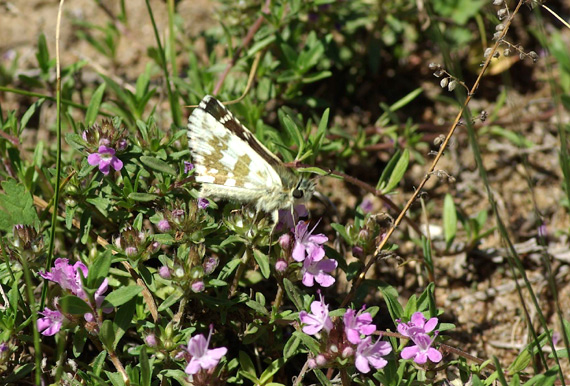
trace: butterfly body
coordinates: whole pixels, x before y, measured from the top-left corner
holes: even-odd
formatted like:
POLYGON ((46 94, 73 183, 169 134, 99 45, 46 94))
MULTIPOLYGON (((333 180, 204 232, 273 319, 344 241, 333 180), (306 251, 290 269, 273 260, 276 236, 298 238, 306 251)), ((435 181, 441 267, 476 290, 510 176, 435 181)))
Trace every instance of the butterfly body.
POLYGON ((202 184, 200 197, 217 198, 251 204, 259 211, 271 213, 276 222, 278 209, 291 208, 298 203, 309 199, 315 188, 313 181, 296 175, 289 169, 273 154, 218 101, 211 96, 205 96, 189 118, 188 135, 192 155, 196 171, 196 181, 202 184))

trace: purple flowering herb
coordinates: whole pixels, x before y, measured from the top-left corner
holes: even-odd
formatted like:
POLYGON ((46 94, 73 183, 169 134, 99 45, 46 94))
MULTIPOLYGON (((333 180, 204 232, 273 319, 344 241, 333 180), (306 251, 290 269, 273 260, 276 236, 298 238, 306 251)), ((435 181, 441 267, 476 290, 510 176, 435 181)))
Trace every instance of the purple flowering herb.
MULTIPOLYGON (((48 272, 39 272, 39 275, 43 278, 58 283, 63 289, 68 291, 74 295, 89 303, 94 310, 100 309, 105 297, 104 293, 108 290, 108 279, 104 279, 94 295, 95 305, 91 304, 89 298, 85 292, 82 285, 81 276, 86 278, 88 274, 88 268, 81 262, 76 262, 73 266, 69 264, 68 259, 62 258, 57 258, 54 263, 54 267, 48 272)), ((87 321, 92 321, 96 319, 94 313, 86 313, 84 316, 87 321)), ((103 308, 103 313, 108 313, 112 312, 113 308, 103 308)))
POLYGON ((64 315, 60 311, 56 310, 50 310, 47 306, 44 310, 39 312, 40 316, 41 315, 45 317, 37 319, 37 327, 39 332, 43 335, 48 336, 52 336, 59 332, 62 326, 64 319, 64 315))
POLYGON ((315 228, 309 231, 307 222, 300 221, 295 228, 295 241, 292 256, 294 260, 299 262, 304 261, 306 257, 310 257, 314 261, 319 261, 325 256, 325 252, 322 246, 329 238, 323 234, 311 235, 315 228))
POLYGON ((335 280, 329 273, 335 270, 338 264, 336 260, 332 259, 316 260, 309 256, 304 260, 302 269, 301 270, 303 284, 308 287, 312 287, 315 281, 323 287, 329 287, 334 284, 335 280))
POLYGON ((353 344, 359 344, 362 340, 360 335, 370 335, 376 331, 376 326, 372 322, 372 316, 370 313, 364 312, 365 308, 364 306, 358 313, 355 310, 348 308, 343 317, 344 327, 345 333, 349 342, 353 344))
POLYGON ((198 208, 201 209, 205 209, 209 207, 209 201, 205 198, 199 198, 198 201, 198 208))
POLYGON ((187 174, 194 169, 194 165, 192 163, 185 161, 184 162, 184 173, 187 174))
POLYGON ((416 334, 423 333, 421 334, 426 334, 434 330, 438 323, 438 318, 433 317, 427 320, 421 312, 415 312, 408 323, 399 323, 397 329, 399 333, 407 337, 411 338, 416 334))
POLYGON ((203 334, 196 335, 190 339, 186 350, 190 357, 189 362, 185 369, 185 373, 192 375, 197 374, 202 369, 209 370, 217 366, 221 358, 226 354, 228 350, 226 347, 222 347, 214 349, 208 349, 209 343, 212 335, 213 327, 210 325, 210 331, 207 341, 203 334))
POLYGON ((362 373, 368 373, 370 370, 370 365, 376 369, 380 369, 386 366, 387 362, 383 357, 389 354, 393 350, 389 342, 381 341, 380 338, 372 345, 372 337, 369 336, 365 338, 358 344, 355 355, 355 367, 362 373))
POLYGON ((106 146, 99 146, 98 152, 96 153, 89 154, 88 159, 88 163, 92 166, 98 165, 99 169, 104 175, 108 175, 111 167, 117 171, 121 170, 123 167, 123 162, 116 157, 114 149, 106 146))
POLYGON ((432 363, 439 363, 442 359, 442 354, 435 348, 431 347, 437 335, 437 330, 434 337, 432 338, 428 335, 424 333, 418 333, 412 336, 411 338, 415 345, 404 348, 401 353, 401 357, 404 359, 413 359, 414 362, 418 364, 425 364, 428 358, 432 363))
POLYGON ((331 319, 329 316, 328 306, 325 302, 321 294, 319 292, 320 301, 313 301, 311 304, 311 313, 307 313, 306 311, 301 311, 299 315, 300 321, 305 325, 302 329, 303 332, 309 335, 315 335, 323 329, 328 333, 334 327, 331 319))

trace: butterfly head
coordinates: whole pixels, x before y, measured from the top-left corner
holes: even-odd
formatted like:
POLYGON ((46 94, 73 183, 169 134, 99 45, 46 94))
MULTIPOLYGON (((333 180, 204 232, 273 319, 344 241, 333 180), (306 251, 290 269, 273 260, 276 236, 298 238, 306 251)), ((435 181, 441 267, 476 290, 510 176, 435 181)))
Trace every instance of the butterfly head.
POLYGON ((299 203, 308 201, 314 193, 316 185, 316 179, 309 179, 305 177, 301 177, 295 187, 291 190, 291 195, 295 203, 299 203))

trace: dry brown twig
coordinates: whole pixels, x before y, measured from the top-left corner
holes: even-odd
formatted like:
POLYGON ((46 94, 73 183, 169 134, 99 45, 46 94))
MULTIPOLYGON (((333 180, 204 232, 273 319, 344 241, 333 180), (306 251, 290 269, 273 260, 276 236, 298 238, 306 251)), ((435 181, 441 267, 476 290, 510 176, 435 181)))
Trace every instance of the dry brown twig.
POLYGON ((353 298, 357 288, 361 285, 367 272, 377 259, 388 240, 401 223, 410 207, 417 199, 426 183, 430 178, 449 143, 472 97, 478 88, 482 78, 486 72, 502 40, 506 35, 514 17, 518 12, 525 0, 520 0, 515 9, 510 15, 501 34, 491 49, 474 84, 467 95, 462 107, 456 117, 439 149, 439 150, 421 182, 417 187, 414 193, 410 198, 401 212, 377 247, 375 252, 370 258, 362 271, 358 276, 350 291, 339 307, 345 307, 353 298))

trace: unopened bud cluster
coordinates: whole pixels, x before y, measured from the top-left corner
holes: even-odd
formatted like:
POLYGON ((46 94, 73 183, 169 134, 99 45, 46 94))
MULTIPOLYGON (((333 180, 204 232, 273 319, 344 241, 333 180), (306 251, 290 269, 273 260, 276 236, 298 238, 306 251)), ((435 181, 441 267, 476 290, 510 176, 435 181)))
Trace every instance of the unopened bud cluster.
POLYGON ((446 88, 450 91, 452 91, 456 88, 458 84, 464 87, 469 91, 465 85, 455 77, 448 73, 440 64, 432 62, 428 65, 429 69, 433 71, 433 75, 438 78, 442 77, 440 84, 441 88, 446 88))
MULTIPOLYGON (((495 29, 496 31, 493 36, 493 40, 498 41, 501 46, 505 46, 502 52, 503 57, 508 57, 518 53, 520 59, 523 60, 529 58, 535 63, 539 57, 537 53, 533 51, 525 52, 524 48, 521 44, 516 45, 511 43, 504 39, 506 25, 500 22, 495 29)), ((510 14, 508 6, 504 0, 494 0, 493 5, 499 6, 503 7, 497 11, 497 18, 502 21, 509 18, 511 14, 510 14)), ((491 54, 493 58, 499 58, 502 53, 497 50, 493 51, 493 48, 487 48, 484 53, 484 58, 488 58, 491 54)), ((507 20, 507 25, 510 23, 507 20)))

